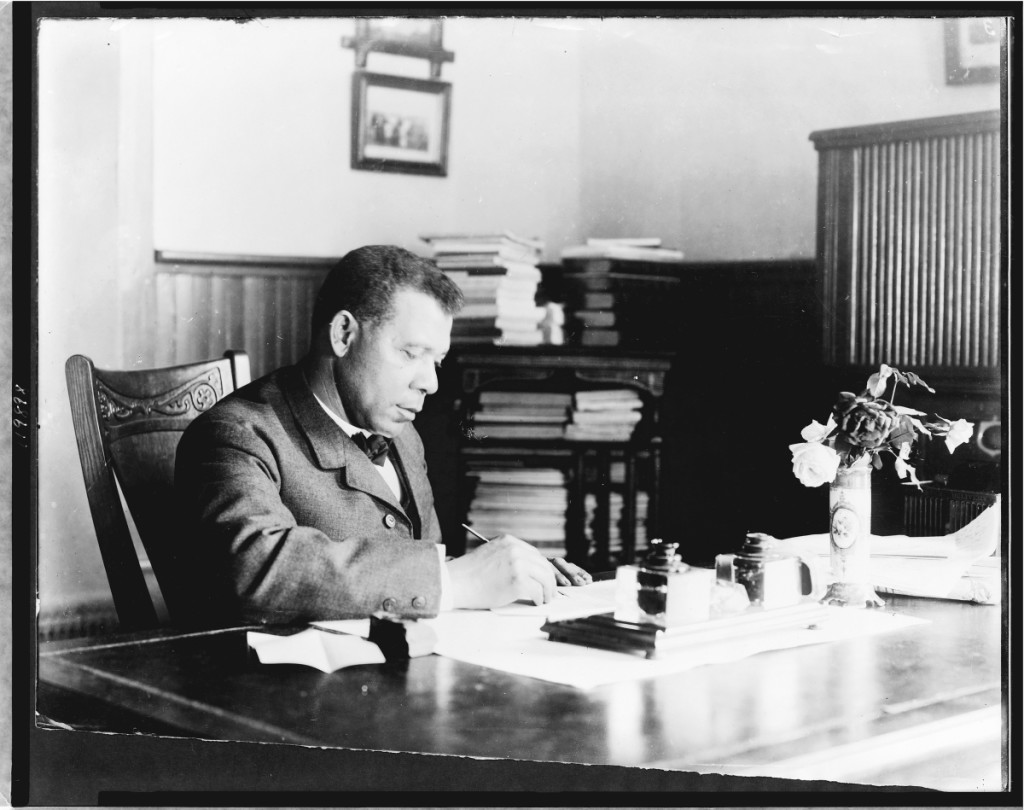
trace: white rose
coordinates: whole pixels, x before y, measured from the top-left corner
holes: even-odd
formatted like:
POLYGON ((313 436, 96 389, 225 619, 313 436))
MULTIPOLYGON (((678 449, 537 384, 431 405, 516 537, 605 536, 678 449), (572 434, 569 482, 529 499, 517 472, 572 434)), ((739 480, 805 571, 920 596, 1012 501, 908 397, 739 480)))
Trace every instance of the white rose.
POLYGON ((951 454, 958 447, 968 441, 973 436, 974 424, 963 419, 959 419, 950 424, 948 433, 945 438, 946 446, 951 454))
POLYGON ((801 437, 807 442, 822 442, 835 429, 836 423, 832 414, 830 414, 826 425, 822 425, 815 420, 801 431, 801 437))
POLYGON ((793 470, 794 474, 802 484, 808 487, 815 487, 834 481, 840 464, 840 458, 833 448, 816 442, 805 442, 789 446, 793 456, 793 470))

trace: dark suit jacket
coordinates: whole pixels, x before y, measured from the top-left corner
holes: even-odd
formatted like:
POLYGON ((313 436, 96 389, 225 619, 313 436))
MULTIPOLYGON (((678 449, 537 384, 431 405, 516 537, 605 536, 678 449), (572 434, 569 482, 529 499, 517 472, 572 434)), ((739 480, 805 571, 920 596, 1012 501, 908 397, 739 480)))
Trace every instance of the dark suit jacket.
POLYGON ((391 455, 411 501, 409 512, 403 509, 375 467, 323 410, 297 367, 286 367, 247 385, 198 418, 187 428, 177 450, 175 486, 185 527, 184 542, 196 576, 196 607, 199 622, 221 624, 233 621, 279 622, 364 616, 380 609, 412 616, 433 616, 439 611, 440 567, 435 544, 442 541, 420 439, 410 424, 395 439, 391 455))

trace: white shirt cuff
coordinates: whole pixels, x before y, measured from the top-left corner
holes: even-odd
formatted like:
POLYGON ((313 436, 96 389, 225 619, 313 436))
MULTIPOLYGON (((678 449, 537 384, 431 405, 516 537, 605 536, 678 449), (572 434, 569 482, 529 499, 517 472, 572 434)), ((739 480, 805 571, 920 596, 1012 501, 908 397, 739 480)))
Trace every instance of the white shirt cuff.
POLYGON ((439 611, 449 611, 453 609, 454 605, 454 599, 452 593, 450 578, 446 563, 446 546, 443 544, 436 544, 440 568, 441 582, 439 611))

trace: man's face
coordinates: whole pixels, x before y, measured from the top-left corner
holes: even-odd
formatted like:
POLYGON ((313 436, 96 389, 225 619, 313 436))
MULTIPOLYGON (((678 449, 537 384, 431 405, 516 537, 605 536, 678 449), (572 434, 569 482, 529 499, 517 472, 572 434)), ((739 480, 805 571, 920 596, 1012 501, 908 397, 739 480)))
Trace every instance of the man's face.
POLYGON ((432 296, 407 288, 394 293, 392 318, 382 323, 360 323, 347 351, 335 360, 335 379, 348 420, 354 425, 388 437, 395 437, 423 406, 425 397, 437 390, 437 368, 449 349, 452 319, 432 296))

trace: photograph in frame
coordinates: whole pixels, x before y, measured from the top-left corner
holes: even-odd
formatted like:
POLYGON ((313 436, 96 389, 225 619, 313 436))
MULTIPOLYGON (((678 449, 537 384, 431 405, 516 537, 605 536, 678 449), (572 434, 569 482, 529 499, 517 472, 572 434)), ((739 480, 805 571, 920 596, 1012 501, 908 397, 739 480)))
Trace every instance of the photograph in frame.
POLYGON ((352 169, 446 176, 448 171, 448 135, 452 85, 446 82, 364 72, 360 71, 353 75, 353 144, 352 169))
POLYGON ((952 85, 999 82, 1000 67, 1005 34, 1005 28, 999 18, 981 17, 980 18, 950 19, 945 21, 946 39, 947 81, 952 85))

